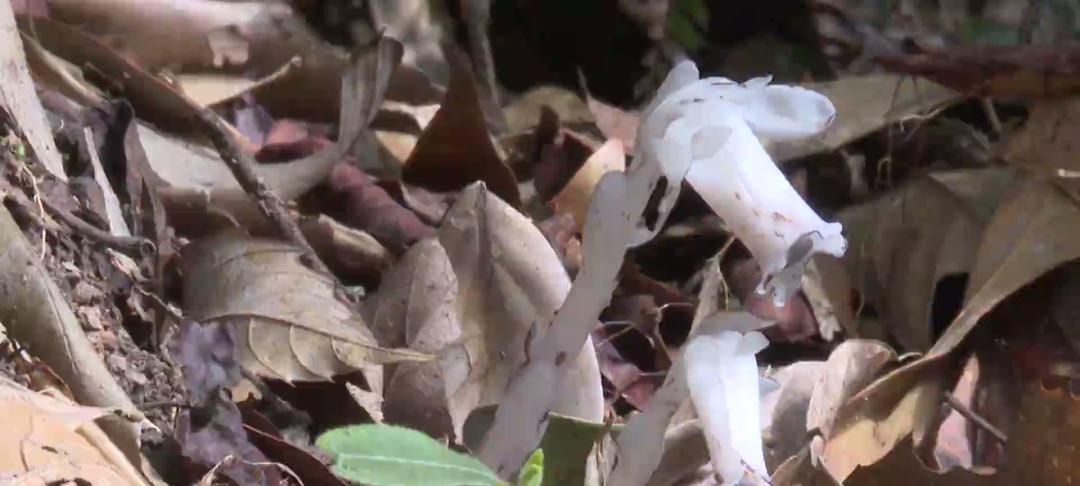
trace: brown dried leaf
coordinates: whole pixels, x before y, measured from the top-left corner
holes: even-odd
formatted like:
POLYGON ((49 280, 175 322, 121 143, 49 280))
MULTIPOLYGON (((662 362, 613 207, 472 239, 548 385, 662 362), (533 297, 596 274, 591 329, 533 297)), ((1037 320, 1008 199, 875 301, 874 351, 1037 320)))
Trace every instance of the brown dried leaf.
POLYGON ((826 436, 830 434, 837 410, 844 402, 875 379, 886 366, 896 361, 897 357, 896 353, 881 342, 869 340, 853 339, 842 343, 829 355, 824 373, 815 380, 807 411, 805 422, 806 430, 811 431, 816 429, 826 436))
POLYGON ((343 162, 335 165, 328 180, 329 190, 333 202, 344 206, 341 217, 343 222, 354 228, 367 232, 396 254, 400 254, 417 242, 435 235, 435 230, 422 221, 417 215, 394 200, 383 188, 379 186, 374 178, 352 165, 343 162))
MULTIPOLYGON (((982 240, 983 229, 1003 193, 1013 182, 1015 175, 1010 169, 995 169, 936 173, 916 180, 879 200, 844 210, 839 216, 852 245, 843 259, 853 284, 874 307, 885 323, 884 333, 893 336, 906 350, 926 350, 933 344, 935 329, 932 313, 937 286, 945 277, 968 273, 975 261, 975 249, 982 240)), ((868 335, 861 334, 855 337, 879 337, 870 330, 868 335)))
MULTIPOLYGON (((459 340, 462 332, 458 312, 457 279, 445 251, 435 238, 415 244, 385 276, 377 294, 369 301, 372 331, 382 343, 392 346, 406 345, 418 351, 436 353, 459 340)), ((388 376, 385 388, 385 408, 388 419, 394 423, 402 423, 421 430, 435 437, 459 437, 464 418, 459 417, 455 427, 451 414, 452 404, 446 391, 447 382, 439 362, 422 363, 401 363, 388 370, 388 376)))
POLYGON ((218 321, 232 327, 238 342, 239 359, 244 367, 258 375, 288 381, 324 381, 355 370, 365 370, 369 383, 381 383, 381 376, 369 376, 373 367, 390 362, 431 359, 427 355, 402 349, 387 349, 379 346, 361 318, 336 297, 332 280, 311 270, 300 262, 302 251, 289 245, 271 240, 247 238, 233 231, 223 231, 217 235, 191 243, 181 251, 184 273, 184 310, 198 321, 218 321))
POLYGON ((113 444, 104 439, 104 434, 92 423, 95 419, 110 414, 107 409, 80 406, 68 400, 53 390, 48 393, 36 393, 0 376, 0 426, 5 432, 9 446, 0 449, 0 468, 7 482, 29 485, 42 485, 58 483, 76 478, 93 484, 144 485, 149 484, 113 444))
POLYGON ((520 207, 521 198, 514 174, 506 164, 503 157, 488 130, 475 82, 468 68, 460 61, 452 63, 450 84, 440 108, 417 142, 402 170, 402 178, 405 182, 440 192, 458 190, 476 181, 483 181, 495 194, 514 207, 520 207))
POLYGON ((918 114, 925 114, 959 99, 959 93, 926 80, 913 81, 910 77, 887 74, 845 77, 838 80, 816 83, 808 83, 801 85, 827 96, 835 106, 836 118, 822 138, 805 142, 796 147, 775 146, 769 149, 778 162, 814 153, 833 150, 888 125, 918 114))
MULTIPOLYGON (((539 322, 545 322, 556 312, 569 290, 570 281, 559 259, 538 229, 529 220, 479 185, 474 183, 458 200, 448 213, 438 235, 457 274, 464 344, 469 362, 444 365, 444 374, 455 366, 466 365, 468 377, 462 387, 452 392, 458 407, 451 411, 463 421, 474 407, 499 403, 512 372, 525 362, 529 335, 544 331, 532 328, 539 322)), ((592 421, 602 421, 603 399, 597 362, 592 343, 589 339, 575 358, 561 389, 555 392, 560 398, 553 412, 592 421)))
MULTIPOLYGON (((849 476, 857 466, 871 464, 886 456, 904 438, 930 424, 941 403, 940 367, 968 336, 984 316, 1016 291, 1066 262, 1080 258, 1080 210, 1074 201, 1048 181, 1030 177, 1013 190, 987 225, 971 273, 965 307, 924 357, 884 376, 853 397, 839 410, 824 453, 826 467, 835 479, 841 480, 849 476)), ((915 439, 926 438, 921 432, 915 439)))
MULTIPOLYGON (((439 369, 444 382, 448 410, 459 439, 461 428, 470 413, 477 407, 499 403, 512 372, 526 361, 526 347, 535 323, 549 319, 565 297, 570 285, 561 263, 539 230, 526 218, 484 188, 483 184, 474 184, 465 190, 448 213, 439 231, 439 240, 453 273, 444 272, 446 262, 433 242, 418 246, 416 257, 435 270, 430 276, 415 270, 402 270, 412 283, 398 287, 408 289, 408 301, 403 305, 401 295, 380 293, 380 306, 389 309, 375 319, 381 336, 388 325, 396 337, 404 334, 412 342, 443 349, 439 369), (400 317, 380 320, 395 314, 400 317)), ((557 413, 593 421, 602 421, 603 399, 597 362, 590 340, 576 357, 563 388, 554 392, 559 398, 557 413)))
POLYGON ((1052 178, 1059 178, 1058 183, 1072 194, 1080 196, 1080 187, 1076 182, 1076 177, 1080 172, 1080 139, 1071 135, 1080 129, 1080 97, 1071 99, 1034 102, 1029 107, 1029 116, 1024 126, 1017 132, 1012 134, 1003 142, 1002 157, 1012 164, 1043 173, 1052 178))

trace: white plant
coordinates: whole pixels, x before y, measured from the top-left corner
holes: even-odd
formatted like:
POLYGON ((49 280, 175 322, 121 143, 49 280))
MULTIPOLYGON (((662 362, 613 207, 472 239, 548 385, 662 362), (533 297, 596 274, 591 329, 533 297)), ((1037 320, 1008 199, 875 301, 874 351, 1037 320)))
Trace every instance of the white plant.
POLYGON ((686 380, 690 395, 702 424, 714 471, 722 477, 725 484, 734 484, 743 478, 748 469, 758 478, 768 477, 763 454, 760 415, 760 396, 758 368, 755 355, 767 346, 768 342, 759 332, 750 332, 744 335, 733 331, 723 331, 716 335, 700 335, 688 343, 684 353, 686 380))
MULTIPOLYGON (((770 294, 777 305, 783 305, 798 289, 809 257, 819 252, 841 257, 847 249, 840 224, 824 222, 795 191, 771 158, 764 146, 781 143, 792 144, 823 133, 835 116, 835 109, 827 97, 804 88, 769 84, 771 78, 755 78, 741 85, 725 78, 700 78, 695 64, 685 60, 672 70, 645 113, 638 134, 639 144, 653 149, 666 175, 685 171, 689 183, 747 247, 763 272, 756 291, 770 294)), ((656 466, 661 430, 655 430, 661 421, 666 424, 674 410, 670 403, 675 396, 690 397, 701 420, 713 466, 726 485, 769 478, 763 458, 760 416, 760 388, 756 354, 769 344, 762 334, 734 328, 739 319, 727 318, 728 328, 696 329, 683 352, 681 366, 672 366, 673 375, 655 395, 668 397, 652 411, 653 404, 631 422, 620 438, 632 437, 642 444, 619 440, 619 459, 611 476, 621 484, 643 484, 656 466)))
POLYGON ((666 172, 690 166, 686 179, 750 251, 761 268, 762 278, 757 291, 770 293, 777 304, 782 305, 798 288, 809 257, 818 252, 841 257, 847 248, 840 223, 826 223, 811 209, 790 184, 768 154, 763 144, 792 143, 823 133, 835 116, 835 109, 828 98, 816 92, 799 87, 768 84, 771 78, 754 78, 741 85, 725 78, 698 79, 697 67, 690 61, 685 61, 673 69, 653 103, 646 112, 638 136, 657 141, 657 155, 666 172))

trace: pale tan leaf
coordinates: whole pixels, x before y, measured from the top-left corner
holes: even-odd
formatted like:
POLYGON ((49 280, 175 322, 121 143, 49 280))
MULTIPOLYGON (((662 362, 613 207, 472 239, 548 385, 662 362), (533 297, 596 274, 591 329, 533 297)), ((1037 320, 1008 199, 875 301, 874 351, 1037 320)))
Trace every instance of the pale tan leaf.
MULTIPOLYGON (((539 323, 550 322, 570 288, 569 278, 553 249, 533 223, 485 188, 482 184, 472 184, 460 197, 447 214, 439 231, 439 240, 445 249, 458 281, 458 308, 462 330, 462 342, 467 360, 467 377, 461 387, 448 387, 455 424, 460 426, 475 407, 498 403, 505 392, 511 373, 526 361, 526 349, 530 333, 543 333, 544 329, 533 329, 539 323)), ((560 390, 542 392, 556 398, 555 412, 592 421, 602 421, 603 402, 599 371, 591 340, 587 340, 576 356, 568 358, 569 370, 560 390)), ((444 360, 444 374, 453 374, 451 357, 444 360)))
POLYGON ((557 195, 553 198, 552 202, 558 212, 569 212, 573 214, 579 230, 584 227, 589 205, 594 189, 604 174, 610 171, 625 171, 626 157, 621 142, 614 140, 609 140, 586 159, 576 173, 557 195))
POLYGON ((929 115, 936 109, 960 99, 960 94, 950 89, 927 80, 892 74, 875 74, 873 75, 844 77, 834 81, 801 84, 806 88, 816 91, 828 97, 836 108, 836 118, 823 137, 806 141, 794 146, 777 145, 769 148, 775 160, 782 161, 814 153, 833 150, 893 123, 921 115, 929 115))
POLYGON ((240 354, 243 365, 253 372, 287 381, 326 381, 339 374, 373 365, 408 360, 427 360, 428 355, 403 349, 387 349, 379 346, 361 318, 336 296, 333 280, 316 272, 301 263, 301 251, 290 245, 270 240, 249 238, 232 231, 223 231, 217 235, 191 243, 182 251, 182 263, 185 270, 184 308, 187 313, 199 321, 220 320, 234 328, 243 349, 240 354))
POLYGON ((8 447, 0 447, 0 470, 5 477, 13 480, 15 484, 51 484, 58 481, 79 478, 92 484, 143 485, 150 484, 111 442, 101 440, 102 434, 93 421, 110 413, 107 409, 81 406, 67 400, 58 393, 36 393, 0 376, 0 426, 8 440, 8 447))

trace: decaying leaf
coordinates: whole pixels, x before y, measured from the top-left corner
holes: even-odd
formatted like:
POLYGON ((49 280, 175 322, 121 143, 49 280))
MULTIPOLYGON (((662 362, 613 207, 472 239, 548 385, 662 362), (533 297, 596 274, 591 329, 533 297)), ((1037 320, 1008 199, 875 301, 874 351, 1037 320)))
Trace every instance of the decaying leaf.
POLYGON ((3 428, 8 445, 0 449, 0 475, 5 483, 25 485, 45 485, 74 480, 98 484, 127 485, 132 486, 150 484, 124 456, 116 446, 109 441, 92 421, 110 413, 107 409, 81 406, 71 402, 55 391, 36 393, 6 378, 0 377, 0 424, 3 428))
POLYGON ((506 164, 503 157, 489 132, 475 83, 467 67, 456 61, 452 66, 450 84, 440 108, 420 137, 403 168, 402 178, 405 182, 440 192, 460 189, 475 181, 483 181, 496 194, 514 207, 520 206, 521 199, 514 174, 506 164))
MULTIPOLYGON (((1016 173, 1008 169, 993 168, 984 170, 935 173, 916 180, 876 201, 847 209, 838 216, 847 230, 852 247, 844 259, 851 281, 878 312, 886 327, 883 334, 893 335, 906 350, 926 350, 932 345, 936 332, 948 323, 933 323, 934 300, 956 299, 961 296, 937 295, 938 287, 946 277, 961 277, 969 273, 975 261, 975 249, 983 238, 982 231, 1003 194, 1013 182, 1016 173)), ((868 335, 875 338, 872 329, 868 335)))
POLYGON ((256 375, 288 381, 322 381, 359 369, 364 371, 370 385, 382 384, 377 365, 394 361, 430 359, 427 355, 406 350, 381 348, 376 342, 362 319, 336 297, 332 280, 313 271, 301 262, 301 251, 289 245, 271 240, 247 238, 233 231, 223 231, 217 235, 193 242, 182 250, 182 262, 185 276, 184 307, 186 314, 201 322, 219 322, 232 328, 238 344, 240 363, 256 375))
POLYGON ((1037 178, 1028 178, 1011 191, 987 225, 972 269, 964 308, 924 357, 884 376, 847 401, 839 410, 823 454, 825 467, 835 479, 841 480, 851 475, 857 466, 872 464, 882 458, 907 436, 930 425, 941 401, 942 387, 938 373, 941 367, 987 313, 1016 291, 1065 262, 1080 258, 1080 232, 1076 231, 1080 210, 1074 201, 1050 182, 1037 178))
MULTIPOLYGON (((372 331, 387 345, 408 345, 411 349, 441 354, 438 363, 403 363, 392 367, 386 388, 388 418, 391 414, 437 436, 452 436, 461 441, 461 427, 475 408, 500 402, 511 372, 527 359, 526 350, 534 324, 554 312, 570 285, 563 266, 539 230, 527 219, 478 183, 465 190, 445 217, 437 238, 416 244, 388 274, 370 308, 372 331)), ((598 365, 590 343, 573 362, 571 376, 558 395, 557 412, 587 420, 600 421, 604 410, 598 365)))

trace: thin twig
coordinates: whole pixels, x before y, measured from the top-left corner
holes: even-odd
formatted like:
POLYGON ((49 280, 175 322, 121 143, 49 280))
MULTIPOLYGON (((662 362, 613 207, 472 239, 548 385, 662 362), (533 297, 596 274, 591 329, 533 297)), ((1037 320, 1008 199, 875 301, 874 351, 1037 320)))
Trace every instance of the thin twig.
POLYGON ((126 252, 134 252, 142 256, 152 255, 156 250, 154 243, 145 238, 139 237, 115 235, 90 224, 61 208, 42 198, 41 203, 50 214, 63 222, 79 235, 102 244, 108 247, 126 252))
POLYGON ((951 393, 945 393, 945 399, 946 403, 961 415, 976 425, 982 428, 996 438, 1002 443, 1007 443, 1007 435, 988 421, 973 411, 960 401, 951 393))
POLYGON ((987 118, 987 120, 991 127, 993 134, 1000 137, 1003 131, 1003 127, 996 110, 990 97, 985 96, 980 98, 980 104, 987 118))
POLYGON ((249 194, 256 198, 260 211, 275 224, 282 236, 300 248, 306 255, 307 261, 314 270, 325 274, 336 282, 340 289, 340 283, 326 265, 318 256, 301 231, 295 220, 290 216, 286 205, 261 178, 255 170, 256 163, 252 156, 242 151, 238 143, 218 115, 206 108, 199 108, 198 113, 198 127, 211 142, 241 187, 249 194))

